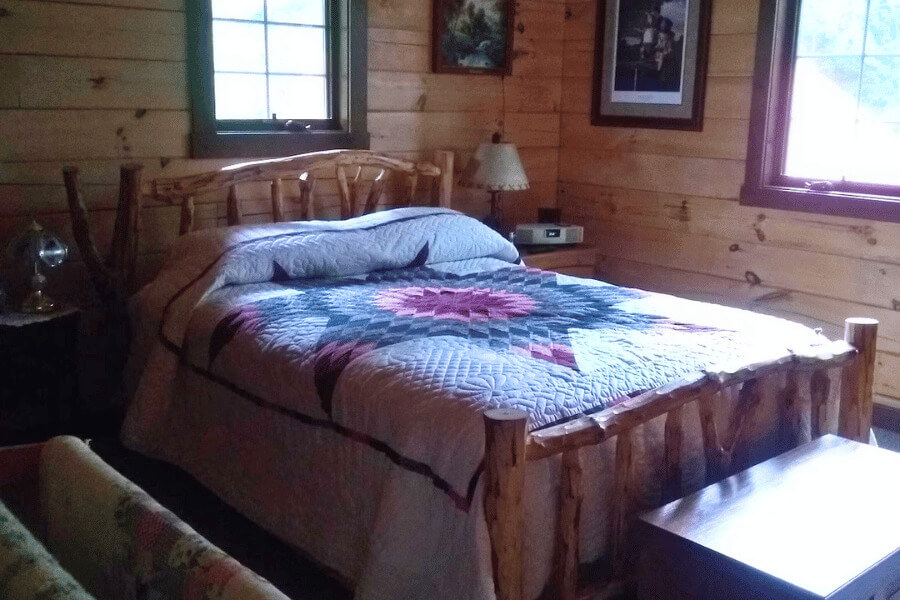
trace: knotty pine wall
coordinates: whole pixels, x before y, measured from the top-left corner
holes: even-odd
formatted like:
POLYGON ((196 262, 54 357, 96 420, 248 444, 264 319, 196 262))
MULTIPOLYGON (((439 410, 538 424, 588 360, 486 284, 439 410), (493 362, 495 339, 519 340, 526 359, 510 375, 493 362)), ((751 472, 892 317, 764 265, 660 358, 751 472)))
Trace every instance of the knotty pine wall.
MULTIPOLYGON (((145 177, 210 169, 236 161, 189 160, 188 141, 190 119, 185 64, 185 0, 0 0, 0 245, 32 217, 68 237, 68 218, 60 169, 69 163, 80 167, 84 191, 101 247, 108 244, 113 222, 119 164, 136 159, 146 165, 145 177)), ((455 149, 459 170, 475 147, 500 128, 519 148, 533 188, 509 198, 512 218, 533 218, 537 206, 555 205, 559 139, 564 11, 564 0, 519 0, 516 21, 515 58, 511 77, 430 74, 431 0, 369 0, 369 36, 368 115, 373 149, 407 157, 427 157, 433 149, 455 149)), ((177 230, 177 209, 158 205, 145 208, 140 252, 145 278, 153 273, 177 230)), ((76 260, 54 279, 59 293, 80 302, 90 301, 80 265, 76 260)), ((224 205, 213 198, 197 208, 200 227, 224 223, 224 205)), ((477 215, 486 211, 486 194, 458 189, 454 204, 477 215)), ((264 195, 247 207, 250 213, 269 211, 264 195)), ((337 203, 335 195, 322 197, 326 215, 337 203)))
POLYGON ((566 5, 558 201, 567 219, 586 225, 588 239, 602 250, 600 273, 610 281, 738 306, 786 317, 822 328, 832 337, 840 337, 845 316, 871 316, 881 321, 875 390, 885 402, 900 395, 900 225, 740 206, 737 199, 744 174, 759 3, 753 0, 715 0, 704 127, 701 133, 591 127, 589 123, 590 88, 596 13, 596 0, 569 0, 566 5))

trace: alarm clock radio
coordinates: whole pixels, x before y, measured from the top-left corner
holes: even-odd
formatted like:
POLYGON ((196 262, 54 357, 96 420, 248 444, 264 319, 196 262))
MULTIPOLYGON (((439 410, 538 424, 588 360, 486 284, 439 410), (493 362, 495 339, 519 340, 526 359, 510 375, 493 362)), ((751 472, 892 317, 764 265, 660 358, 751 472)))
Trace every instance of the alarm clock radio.
POLYGON ((514 235, 514 243, 518 245, 568 245, 583 243, 583 227, 575 225, 565 225, 546 223, 539 224, 523 224, 517 225, 514 235))

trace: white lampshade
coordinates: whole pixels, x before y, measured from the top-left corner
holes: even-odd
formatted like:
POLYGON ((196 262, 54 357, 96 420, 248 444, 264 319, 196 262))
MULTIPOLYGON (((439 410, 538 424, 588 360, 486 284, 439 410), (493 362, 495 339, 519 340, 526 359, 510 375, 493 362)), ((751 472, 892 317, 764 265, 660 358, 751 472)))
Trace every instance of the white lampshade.
POLYGON ((495 191, 525 190, 529 188, 529 182, 515 145, 511 143, 485 142, 480 145, 461 175, 460 186, 495 191))

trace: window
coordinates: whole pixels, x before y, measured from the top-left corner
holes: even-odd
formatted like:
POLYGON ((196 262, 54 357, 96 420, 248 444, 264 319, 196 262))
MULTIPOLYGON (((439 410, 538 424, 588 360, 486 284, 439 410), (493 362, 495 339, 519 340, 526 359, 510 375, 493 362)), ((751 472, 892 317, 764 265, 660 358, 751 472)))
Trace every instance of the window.
POLYGON ((199 0, 186 3, 188 24, 188 62, 192 101, 192 154, 196 157, 254 157, 279 156, 337 148, 368 148, 366 125, 366 21, 365 0, 199 0))
POLYGON ((900 222, 900 0, 763 0, 758 46, 748 154, 747 177, 741 196, 744 204, 900 222))

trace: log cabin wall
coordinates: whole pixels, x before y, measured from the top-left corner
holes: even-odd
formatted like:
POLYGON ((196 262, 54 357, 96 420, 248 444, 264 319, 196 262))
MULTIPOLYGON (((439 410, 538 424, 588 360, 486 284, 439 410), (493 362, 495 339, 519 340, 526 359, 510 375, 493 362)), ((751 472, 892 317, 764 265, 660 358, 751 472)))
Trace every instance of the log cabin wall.
MULTIPOLYGON (((113 226, 119 164, 133 159, 146 164, 145 177, 211 169, 237 160, 189 160, 188 138, 190 119, 185 60, 185 0, 0 0, 0 245, 32 217, 71 240, 61 170, 65 164, 78 165, 85 196, 101 250, 108 246, 113 226)), ((509 208, 512 218, 532 218, 538 205, 555 205, 558 156, 564 14, 564 0, 517 0, 514 71, 510 77, 432 74, 430 66, 432 0, 369 0, 368 117, 373 149, 406 158, 426 157, 434 149, 457 150, 457 169, 462 167, 473 149, 501 128, 508 140, 517 143, 533 186, 530 191, 517 193, 509 208)), ((179 208, 152 206, 145 208, 140 251, 144 279, 153 274, 178 228, 179 208)), ((52 277, 58 294, 82 304, 91 300, 82 293, 89 289, 77 259, 52 277)), ((225 223, 224 198, 197 206, 198 227, 225 223)), ((457 189, 454 205, 473 214, 486 212, 486 194, 457 189)), ((271 209, 263 196, 257 207, 245 205, 250 221, 271 209)), ((337 191, 335 184, 329 207, 336 217, 337 191)))
POLYGON ((900 225, 740 206, 737 199, 744 176, 759 3, 753 0, 714 0, 706 106, 703 133, 591 127, 589 117, 597 0, 569 0, 566 8, 558 201, 567 219, 586 226, 586 238, 601 249, 600 275, 613 282, 728 304, 798 320, 823 329, 832 339, 840 337, 842 320, 848 316, 870 316, 881 320, 875 391, 883 402, 900 399, 900 225))

